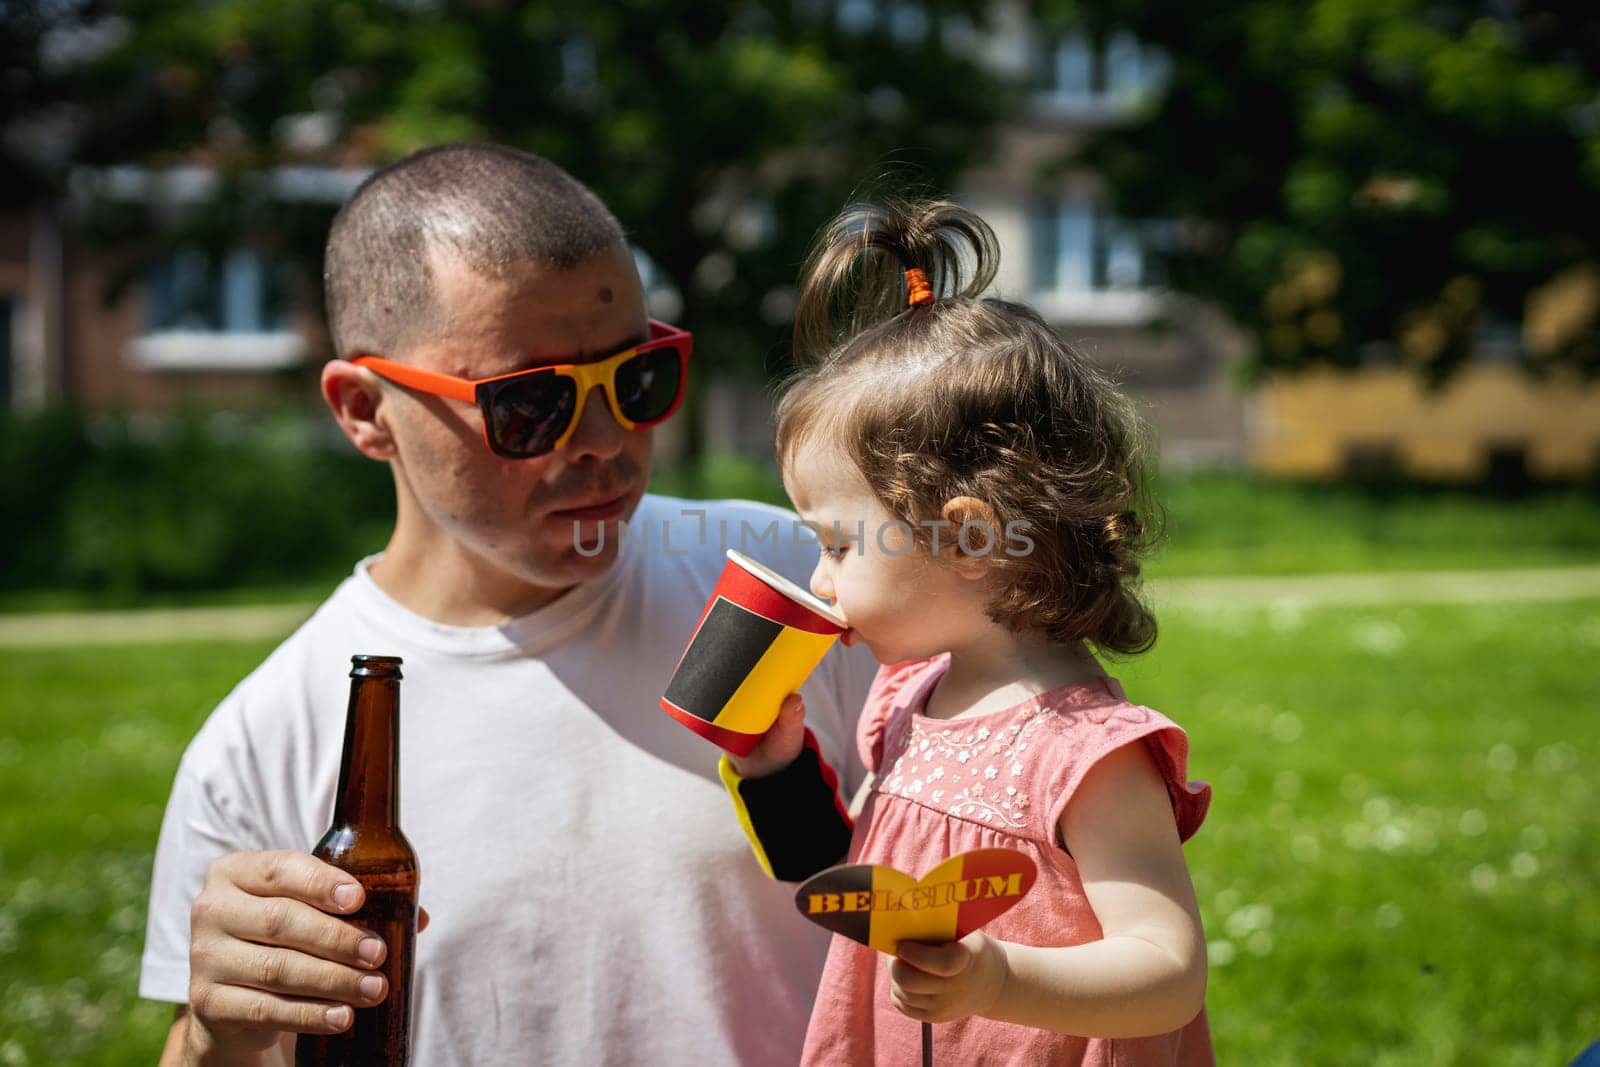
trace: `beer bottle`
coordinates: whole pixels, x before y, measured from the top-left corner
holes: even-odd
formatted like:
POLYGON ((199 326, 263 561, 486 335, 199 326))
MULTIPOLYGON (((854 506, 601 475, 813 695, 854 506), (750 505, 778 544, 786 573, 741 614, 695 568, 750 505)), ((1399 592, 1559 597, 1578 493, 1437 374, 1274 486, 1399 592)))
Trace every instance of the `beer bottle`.
POLYGON ((315 856, 352 874, 366 890, 362 907, 347 920, 381 937, 387 948, 380 970, 388 982, 385 999, 372 1007, 355 1007, 353 1025, 339 1035, 299 1035, 296 1046, 296 1067, 405 1065, 408 1057, 410 998, 414 960, 413 945, 417 922, 419 867, 414 851, 399 827, 399 691, 401 658, 357 654, 352 657, 351 686, 338 787, 331 826, 312 852, 315 856))

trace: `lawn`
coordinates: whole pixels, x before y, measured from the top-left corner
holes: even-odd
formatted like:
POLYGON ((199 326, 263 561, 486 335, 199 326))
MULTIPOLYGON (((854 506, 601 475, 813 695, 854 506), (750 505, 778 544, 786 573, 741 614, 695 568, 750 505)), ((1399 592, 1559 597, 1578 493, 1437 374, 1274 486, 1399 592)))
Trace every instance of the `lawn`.
MULTIPOLYGON (((1600 600, 1531 604, 1324 609, 1289 605, 1170 610, 1156 652, 1113 667, 1135 698, 1167 710, 1191 731, 1194 774, 1215 782, 1213 813, 1188 850, 1211 944, 1210 1009, 1220 1062, 1243 1064, 1564 1064, 1600 1033, 1600 813, 1593 768, 1600 759, 1600 600)), ((214 701, 267 651, 265 643, 0 651, 0 1065, 153 1063, 170 1011, 135 998, 148 872, 164 796, 183 744, 214 701)))

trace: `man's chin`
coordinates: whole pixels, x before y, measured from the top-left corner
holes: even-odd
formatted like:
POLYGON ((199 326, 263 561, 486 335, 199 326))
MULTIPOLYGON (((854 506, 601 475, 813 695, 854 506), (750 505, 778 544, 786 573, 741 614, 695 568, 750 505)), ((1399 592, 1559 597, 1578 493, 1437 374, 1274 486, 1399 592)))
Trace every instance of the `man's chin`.
POLYGON ((596 575, 608 569, 618 558, 624 540, 623 523, 619 521, 583 522, 562 531, 556 544, 552 545, 549 558, 559 561, 560 568, 581 575, 596 575))

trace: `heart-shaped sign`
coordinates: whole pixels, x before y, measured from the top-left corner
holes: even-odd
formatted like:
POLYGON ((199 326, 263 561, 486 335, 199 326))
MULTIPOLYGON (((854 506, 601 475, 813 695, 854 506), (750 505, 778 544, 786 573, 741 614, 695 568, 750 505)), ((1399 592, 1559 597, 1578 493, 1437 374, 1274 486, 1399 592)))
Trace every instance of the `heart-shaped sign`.
POLYGON ((960 939, 1008 910, 1026 894, 1036 880, 1036 865, 1023 853, 1009 849, 981 849, 951 857, 917 880, 892 867, 873 865, 841 865, 824 870, 802 884, 795 896, 797 906, 806 919, 891 956, 902 939, 940 943, 960 939))

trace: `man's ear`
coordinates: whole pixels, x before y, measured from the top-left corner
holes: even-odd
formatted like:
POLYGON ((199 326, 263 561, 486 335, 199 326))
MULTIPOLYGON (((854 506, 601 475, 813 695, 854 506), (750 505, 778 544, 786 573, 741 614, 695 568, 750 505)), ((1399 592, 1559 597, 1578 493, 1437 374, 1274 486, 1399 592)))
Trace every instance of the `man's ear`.
POLYGON ((371 459, 385 461, 395 457, 397 450, 386 419, 382 417, 383 388, 375 375, 345 360, 335 359, 325 364, 321 376, 322 395, 343 432, 361 453, 371 459))
POLYGON ((966 577, 977 579, 985 576, 989 571, 988 560, 1000 551, 1002 532, 994 510, 986 501, 970 496, 958 496, 946 502, 941 509, 941 517, 950 524, 946 543, 950 545, 950 559, 966 577))

